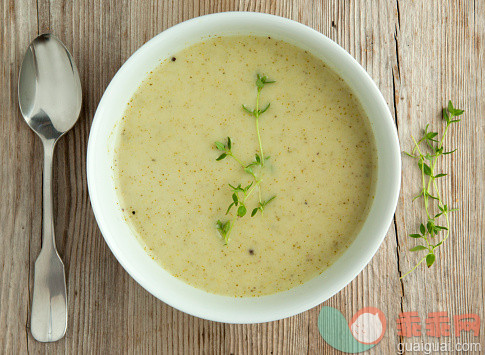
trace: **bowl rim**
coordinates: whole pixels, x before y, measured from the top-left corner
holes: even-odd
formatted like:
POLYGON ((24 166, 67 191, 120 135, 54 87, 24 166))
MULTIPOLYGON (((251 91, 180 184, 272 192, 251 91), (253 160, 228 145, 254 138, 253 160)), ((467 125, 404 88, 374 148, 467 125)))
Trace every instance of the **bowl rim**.
MULTIPOLYGON (((370 261, 377 251, 385 237, 392 221, 397 204, 400 189, 401 177, 401 160, 398 136, 395 124, 388 106, 378 87, 362 66, 347 52, 335 42, 321 33, 305 25, 290 19, 268 14, 252 12, 222 12, 193 18, 175 25, 167 29, 155 36, 135 51, 120 68, 110 82, 99 103, 90 129, 87 152, 87 179, 89 195, 94 215, 100 230, 108 246, 118 261, 128 273, 132 277, 144 288, 150 293, 167 304, 186 313, 208 320, 230 323, 257 323, 277 320, 292 316, 308 310, 322 303, 337 293, 352 281, 370 261), (311 295, 304 303, 287 305, 286 309, 277 311, 273 310, 266 312, 258 310, 259 313, 241 314, 236 310, 230 314, 218 313, 211 313, 211 309, 203 309, 188 305, 176 298, 167 296, 164 292, 148 283, 136 266, 123 256, 110 229, 104 217, 104 212, 100 205, 97 182, 95 178, 95 162, 97 154, 97 136, 102 118, 105 102, 122 76, 126 74, 129 66, 134 64, 144 53, 146 49, 183 30, 186 26, 212 23, 229 18, 235 21, 264 21, 305 33, 320 41, 320 45, 329 47, 334 51, 335 55, 346 60, 349 66, 358 71, 365 86, 377 100, 374 104, 382 114, 382 122, 389 134, 389 150, 394 160, 389 162, 388 178, 392 185, 388 192, 386 209, 382 215, 382 221, 376 228, 376 236, 370 246, 359 255, 359 260, 353 262, 352 266, 322 294, 311 295)), ((275 297, 293 290, 272 295, 252 298, 254 300, 275 297)), ((228 296, 210 295, 215 298, 225 298, 228 296)), ((360 231, 353 242, 359 239, 360 231)), ((335 264, 344 256, 341 256, 335 264)))

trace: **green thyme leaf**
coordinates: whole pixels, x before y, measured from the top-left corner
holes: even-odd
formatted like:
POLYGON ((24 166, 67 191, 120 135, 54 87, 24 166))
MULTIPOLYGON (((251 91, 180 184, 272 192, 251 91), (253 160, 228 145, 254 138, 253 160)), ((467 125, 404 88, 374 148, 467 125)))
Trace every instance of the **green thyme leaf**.
POLYGON ((268 103, 266 107, 258 112, 260 113, 261 114, 267 111, 270 106, 270 103, 268 103))
POLYGON ((423 170, 424 174, 428 176, 432 175, 431 174, 431 170, 430 166, 423 162, 423 160, 419 160, 418 162, 418 166, 420 170, 423 170))
POLYGON ((222 153, 216 160, 217 161, 219 161, 225 158, 226 158, 227 154, 226 153, 222 153))
POLYGON ((422 245, 417 245, 419 246, 416 246, 410 249, 409 250, 413 252, 416 251, 426 250, 427 249, 426 247, 422 245))
POLYGON ((231 209, 235 204, 236 203, 232 202, 227 209, 226 214, 227 215, 230 211, 231 209))
POLYGON ((421 224, 420 227, 420 231, 422 235, 424 235, 426 231, 424 224, 421 224))
POLYGON ((240 205, 242 206, 239 206, 237 213, 238 217, 242 217, 246 214, 246 210, 247 211, 245 206, 244 205, 240 205))
POLYGON ((243 110, 252 115, 253 115, 253 111, 249 109, 244 105, 242 105, 243 110))
POLYGON ((446 152, 443 152, 443 155, 446 155, 454 153, 457 149, 454 149, 454 150, 446 152))
POLYGON ((252 175, 254 174, 254 173, 251 167, 249 166, 248 166, 244 168, 244 171, 252 175))
POLYGON ((435 261, 436 257, 435 254, 428 254, 426 257, 426 263, 428 268, 432 266, 435 261))
POLYGON ((216 148, 221 151, 225 151, 225 147, 223 143, 219 142, 215 142, 216 148))

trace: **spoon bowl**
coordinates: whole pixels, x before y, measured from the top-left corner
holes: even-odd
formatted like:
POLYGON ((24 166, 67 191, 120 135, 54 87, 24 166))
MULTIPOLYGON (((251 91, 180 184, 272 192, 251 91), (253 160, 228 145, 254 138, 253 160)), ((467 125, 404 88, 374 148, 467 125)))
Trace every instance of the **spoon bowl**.
POLYGON ((43 34, 34 39, 27 50, 22 63, 19 76, 19 104, 21 112, 28 125, 42 138, 56 140, 73 127, 79 116, 82 101, 80 80, 78 71, 67 48, 53 34, 43 34))
POLYGON ((34 284, 31 318, 31 333, 36 340, 43 342, 49 342, 59 340, 64 336, 67 326, 67 296, 64 265, 56 250, 53 218, 52 185, 52 164, 55 145, 59 138, 74 126, 80 114, 82 98, 79 74, 70 54, 61 41, 51 34, 43 34, 34 39, 28 48, 23 60, 19 74, 18 93, 20 110, 25 120, 30 127, 42 140, 44 149, 42 249, 35 263, 34 284))

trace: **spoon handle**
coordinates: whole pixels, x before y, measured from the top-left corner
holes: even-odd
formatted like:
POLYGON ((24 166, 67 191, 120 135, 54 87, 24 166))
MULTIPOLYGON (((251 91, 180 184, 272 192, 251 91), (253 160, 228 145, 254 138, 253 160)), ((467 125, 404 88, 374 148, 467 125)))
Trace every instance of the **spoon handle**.
POLYGON ((64 336, 67 326, 67 307, 66 286, 64 265, 57 252, 55 245, 55 239, 53 217, 52 180, 52 174, 53 156, 55 144, 55 140, 43 140, 44 148, 43 193, 43 218, 42 241, 42 249, 35 263, 34 284, 31 317, 31 332, 34 338, 41 342, 50 342, 59 340, 64 336))

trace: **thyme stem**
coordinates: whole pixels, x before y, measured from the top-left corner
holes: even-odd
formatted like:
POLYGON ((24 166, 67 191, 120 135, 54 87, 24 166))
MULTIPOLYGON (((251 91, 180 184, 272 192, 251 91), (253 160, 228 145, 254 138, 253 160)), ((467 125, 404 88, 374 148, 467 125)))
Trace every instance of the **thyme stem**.
POLYGON ((260 151, 261 158, 262 162, 262 167, 264 167, 264 160, 265 162, 261 138, 260 134, 259 123, 259 117, 260 113, 259 106, 260 92, 261 94, 262 87, 258 87, 256 102, 256 107, 254 115, 255 117, 255 122, 258 140, 260 151))

